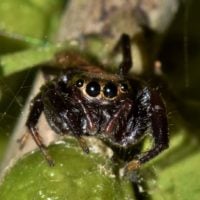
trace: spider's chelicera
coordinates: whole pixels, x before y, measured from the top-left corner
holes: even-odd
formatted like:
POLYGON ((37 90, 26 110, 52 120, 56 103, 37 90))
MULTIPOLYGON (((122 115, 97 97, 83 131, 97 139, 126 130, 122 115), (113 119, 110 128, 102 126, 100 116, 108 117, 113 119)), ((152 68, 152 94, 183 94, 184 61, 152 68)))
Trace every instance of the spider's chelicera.
MULTIPOLYGON (((99 138, 109 146, 117 153, 119 149, 127 151, 141 139, 146 134, 146 130, 150 128, 154 143, 150 150, 141 153, 130 155, 128 161, 127 170, 135 170, 143 163, 153 158, 163 150, 167 148, 169 143, 168 134, 168 126, 165 106, 161 97, 155 90, 150 88, 140 80, 133 78, 128 73, 132 65, 130 40, 128 35, 123 34, 119 42, 122 48, 123 56, 123 60, 119 67, 119 72, 115 74, 111 74, 100 67, 89 64, 85 65, 81 64, 76 67, 71 68, 68 67, 65 73, 48 82, 41 87, 40 91, 33 100, 28 118, 26 124, 31 135, 51 166, 53 164, 52 160, 41 140, 36 127, 39 117, 43 111, 51 128, 58 134, 70 134, 77 138, 81 146, 85 152, 89 152, 86 142, 82 136, 94 136, 99 138)), ((23 143, 24 139, 20 141, 23 143)))

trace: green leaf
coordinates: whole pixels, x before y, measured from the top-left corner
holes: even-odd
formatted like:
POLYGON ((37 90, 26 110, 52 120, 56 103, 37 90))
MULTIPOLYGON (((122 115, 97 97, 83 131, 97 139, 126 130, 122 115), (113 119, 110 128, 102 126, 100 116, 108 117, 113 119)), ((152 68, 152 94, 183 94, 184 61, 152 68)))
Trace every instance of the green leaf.
POLYGON ((14 73, 16 73, 33 67, 42 63, 44 63, 53 59, 54 58, 54 54, 61 49, 62 49, 62 47, 58 45, 59 46, 53 45, 46 45, 48 46, 43 46, 36 48, 31 48, 31 49, 20 52, 14 54, 10 54, 0 57, 1 75, 6 76, 8 76, 14 73))
POLYGON ((148 186, 148 192, 153 200, 158 200, 162 199, 169 200, 173 199, 180 200, 198 200, 200 195, 200 184, 199 179, 200 173, 198 169, 200 161, 199 150, 198 152, 199 146, 198 142, 195 137, 185 128, 178 131, 176 131, 175 135, 171 136, 170 146, 169 149, 152 161, 148 163, 146 167, 141 170, 141 174, 145 179, 148 186))
POLYGON ((44 39, 48 37, 51 24, 54 20, 54 16, 56 18, 63 6, 63 1, 59 0, 58 1, 50 0, 36 1, 38 0, 1 0, 0 7, 0 30, 9 34, 18 35, 31 38, 44 39))
POLYGON ((155 200, 159 200, 163 198, 167 200, 175 199, 178 200, 198 200, 200 196, 200 181, 199 183, 200 171, 198 170, 199 166, 200 160, 199 152, 195 152, 197 153, 194 153, 182 160, 173 164, 173 165, 166 167, 168 168, 160 169, 156 170, 158 178, 157 183, 158 187, 156 192, 153 194, 155 200))
POLYGON ((76 142, 68 140, 66 143, 62 143, 50 146, 48 149, 55 162, 55 167, 49 167, 46 161, 41 156, 41 152, 37 151, 31 154, 26 155, 23 159, 17 161, 17 163, 10 169, 8 171, 0 187, 0 199, 9 200, 26 200, 31 198, 39 200, 46 199, 69 199, 81 199, 85 200, 104 199, 133 199, 133 194, 131 184, 126 180, 121 180, 114 175, 112 171, 111 163, 109 159, 98 154, 92 152, 88 154, 84 154, 76 142))

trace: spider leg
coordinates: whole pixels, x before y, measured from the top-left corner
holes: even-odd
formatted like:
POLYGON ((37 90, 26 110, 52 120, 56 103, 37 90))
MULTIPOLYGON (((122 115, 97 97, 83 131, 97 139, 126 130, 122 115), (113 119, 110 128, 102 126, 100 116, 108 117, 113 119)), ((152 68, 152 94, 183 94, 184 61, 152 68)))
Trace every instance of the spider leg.
POLYGON ((77 139, 79 143, 79 144, 84 152, 88 154, 89 152, 89 147, 88 147, 86 142, 84 138, 80 136, 78 137, 77 138, 77 139))
POLYGON ((154 145, 150 150, 145 152, 138 155, 137 154, 138 159, 130 161, 127 165, 126 168, 128 171, 138 169, 142 163, 144 163, 155 157, 157 155, 162 151, 167 148, 168 148, 169 142, 168 129, 168 125, 165 106, 161 98, 157 92, 155 91, 150 91, 150 119, 152 130, 152 134, 154 141, 154 145))
POLYGON ((27 141, 30 135, 29 131, 28 133, 27 131, 26 133, 22 135, 23 136, 16 141, 19 143, 19 149, 22 150, 26 144, 27 141))
MULTIPOLYGON (((83 131, 81 125, 81 119, 82 112, 84 112, 86 112, 86 108, 82 105, 81 106, 83 110, 81 112, 78 107, 75 110, 75 106, 76 105, 72 104, 70 97, 69 99, 65 99, 61 96, 58 88, 50 87, 52 88, 48 88, 45 92, 45 95, 43 99, 44 104, 45 102, 46 109, 44 109, 44 113, 48 122, 51 127, 56 133, 66 135, 70 133, 77 139, 82 149, 85 153, 89 153, 89 149, 86 142, 82 136, 83 135, 83 131)), ((86 119, 91 123, 89 118, 86 119)), ((74 96, 74 99, 76 99, 76 96, 74 96)))
MULTIPOLYGON (((41 151, 45 158, 51 167, 52 165, 53 167, 54 163, 52 159, 48 153, 46 148, 42 141, 36 128, 36 126, 38 122, 40 116, 44 108, 43 105, 41 98, 41 93, 40 93, 33 99, 30 112, 27 120, 26 125, 28 128, 29 132, 37 145, 41 151)), ((23 139, 22 137, 22 143, 25 138, 23 139)))
POLYGON ((120 39, 116 45, 113 51, 114 51, 114 53, 118 51, 120 47, 122 50, 122 56, 123 56, 121 64, 119 66, 119 74, 123 76, 127 74, 132 66, 132 60, 131 47, 131 43, 129 35, 125 34, 122 34, 121 38, 120 39))

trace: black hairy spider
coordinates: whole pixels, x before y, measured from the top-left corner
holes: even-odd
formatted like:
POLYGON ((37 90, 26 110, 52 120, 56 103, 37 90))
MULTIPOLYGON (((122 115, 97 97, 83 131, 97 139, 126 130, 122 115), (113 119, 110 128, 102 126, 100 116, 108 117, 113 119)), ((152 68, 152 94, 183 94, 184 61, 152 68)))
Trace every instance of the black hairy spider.
MULTIPOLYGON (((30 133, 46 159, 51 166, 53 162, 41 140, 36 128, 41 113, 44 112, 46 118, 51 128, 58 134, 70 134, 77 138, 83 150, 88 153, 89 149, 83 137, 81 136, 94 136, 99 138, 113 149, 123 149, 127 150, 137 143, 146 133, 147 128, 151 127, 151 134, 154 140, 154 145, 150 150, 136 155, 132 155, 132 159, 127 163, 126 170, 135 170, 143 163, 153 158, 168 147, 169 140, 168 137, 168 125, 165 106, 161 97, 154 89, 149 88, 146 84, 139 80, 131 77, 128 73, 132 65, 130 39, 128 35, 123 34, 118 44, 122 47, 123 57, 122 63, 120 64, 118 73, 113 74, 106 71, 100 67, 89 64, 77 60, 77 66, 72 68, 67 67, 65 73, 48 82, 41 87, 40 91, 33 100, 31 106, 29 115, 26 124, 30 133)), ((68 56, 64 56, 59 59, 65 62, 65 60, 68 56)), ((25 138, 21 138, 21 146, 25 142, 25 138)))

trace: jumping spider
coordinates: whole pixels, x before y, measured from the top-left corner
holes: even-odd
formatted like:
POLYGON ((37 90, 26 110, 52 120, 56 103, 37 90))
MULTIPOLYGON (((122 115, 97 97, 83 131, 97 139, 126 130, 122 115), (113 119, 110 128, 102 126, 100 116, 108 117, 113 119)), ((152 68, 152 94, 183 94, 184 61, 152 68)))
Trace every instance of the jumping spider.
MULTIPOLYGON (((76 59, 77 66, 72 68, 67 67, 65 73, 48 82, 41 87, 40 91, 33 100, 28 118, 26 124, 30 133, 46 159, 50 165, 54 164, 46 149, 37 131, 36 125, 41 114, 43 112, 51 128, 58 134, 70 134, 77 138, 83 150, 88 153, 89 149, 83 137, 81 136, 94 136, 99 138, 114 150, 121 149, 126 151, 136 144, 142 138, 146 135, 146 130, 150 128, 154 143, 153 147, 149 150, 142 153, 140 152, 136 155, 132 154, 126 167, 127 171, 138 169, 142 163, 144 163, 153 158, 168 147, 169 140, 168 137, 168 125, 165 106, 159 94, 153 89, 149 88, 146 84, 139 80, 131 77, 128 73, 132 65, 130 37, 124 33, 117 45, 122 48, 123 57, 118 73, 113 74, 108 72, 100 67, 85 63, 76 59)), ((61 57, 62 62, 70 58, 66 57, 61 57)), ((21 138, 21 146, 25 142, 25 138, 21 138)))

